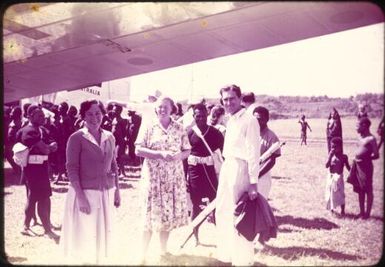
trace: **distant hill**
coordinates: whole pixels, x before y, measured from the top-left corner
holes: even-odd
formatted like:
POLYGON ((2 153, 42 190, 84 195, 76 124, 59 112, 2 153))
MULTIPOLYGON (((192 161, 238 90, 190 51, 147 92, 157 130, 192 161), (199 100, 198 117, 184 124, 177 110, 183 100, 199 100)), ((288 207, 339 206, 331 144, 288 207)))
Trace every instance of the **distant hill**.
MULTIPOLYGON (((267 107, 270 112, 271 119, 288 118, 298 118, 300 115, 305 114, 307 118, 325 118, 329 116, 329 114, 333 107, 337 109, 341 117, 354 116, 358 113, 358 105, 361 104, 365 105, 368 113, 369 117, 380 117, 383 115, 384 105, 384 94, 377 94, 367 93, 365 94, 359 94, 354 97, 352 96, 348 98, 333 98, 326 96, 313 96, 309 97, 305 96, 280 96, 276 97, 267 95, 256 95, 256 102, 260 105, 267 107)), ((207 99, 207 103, 219 103, 219 99, 207 99)))

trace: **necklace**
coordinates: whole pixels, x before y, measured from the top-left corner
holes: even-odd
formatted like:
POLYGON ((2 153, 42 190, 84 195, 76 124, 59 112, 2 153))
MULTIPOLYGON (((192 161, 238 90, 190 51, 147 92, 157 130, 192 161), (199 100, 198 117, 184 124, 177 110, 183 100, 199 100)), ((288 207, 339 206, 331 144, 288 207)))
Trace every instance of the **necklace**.
POLYGON ((206 131, 201 135, 205 136, 209 130, 210 126, 207 125, 207 128, 206 131))

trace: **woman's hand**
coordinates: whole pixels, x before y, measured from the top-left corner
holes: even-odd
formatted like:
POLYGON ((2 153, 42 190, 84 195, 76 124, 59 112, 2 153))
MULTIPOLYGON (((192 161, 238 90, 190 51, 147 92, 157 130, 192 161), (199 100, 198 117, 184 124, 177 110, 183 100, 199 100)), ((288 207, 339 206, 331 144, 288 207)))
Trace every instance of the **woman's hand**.
POLYGON ((117 187, 117 189, 115 189, 114 196, 114 205, 117 209, 120 205, 121 200, 120 195, 120 191, 117 187))
POLYGON ((180 152, 177 152, 173 153, 172 158, 173 156, 173 160, 181 160, 181 153, 180 152))
POLYGON ((174 160, 173 155, 173 153, 169 151, 163 151, 159 154, 161 155, 161 159, 165 160, 166 161, 170 161, 174 160))
POLYGON ((83 193, 84 194, 79 194, 77 195, 78 199, 78 203, 80 212, 87 214, 90 214, 91 210, 90 205, 87 198, 85 194, 83 193))

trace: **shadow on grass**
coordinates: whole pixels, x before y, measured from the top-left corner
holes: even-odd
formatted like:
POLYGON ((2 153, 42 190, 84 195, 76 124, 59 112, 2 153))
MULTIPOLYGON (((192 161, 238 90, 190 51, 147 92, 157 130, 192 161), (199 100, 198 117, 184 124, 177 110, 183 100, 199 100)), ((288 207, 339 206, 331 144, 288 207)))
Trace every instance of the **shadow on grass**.
POLYGON ((300 247, 294 247, 296 246, 282 248, 274 247, 267 245, 265 245, 262 252, 281 257, 286 260, 297 260, 303 257, 316 256, 322 259, 346 260, 356 261, 357 260, 362 259, 360 256, 347 254, 327 249, 320 248, 300 247))
POLYGON ((323 218, 318 218, 310 219, 294 217, 290 215, 287 215, 283 216, 277 216, 275 217, 277 221, 278 226, 285 224, 290 224, 299 227, 307 229, 317 229, 330 230, 335 228, 339 228, 340 227, 336 224, 323 218))
POLYGON ((288 233, 297 232, 301 232, 301 231, 297 229, 293 229, 282 227, 278 227, 278 230, 276 230, 280 233, 288 233))
POLYGON ((119 188, 122 189, 132 189, 133 188, 132 184, 123 183, 119 183, 119 188))
MULTIPOLYGON (((168 255, 163 257, 161 263, 162 265, 173 266, 231 266, 231 264, 229 263, 225 263, 213 258, 201 256, 183 254, 181 255, 168 255)), ((258 262, 254 262, 253 266, 268 266, 266 265, 258 262)))
POLYGON ((14 193, 13 192, 9 192, 5 191, 0 194, 3 196, 9 195, 14 193))
POLYGON ((374 220, 383 222, 384 220, 384 218, 380 216, 372 215, 368 218, 367 219, 363 219, 359 217, 358 218, 358 214, 349 213, 345 213, 345 214, 346 215, 337 217, 343 219, 361 220, 374 220))
POLYGON ((7 256, 7 261, 12 264, 19 263, 27 261, 27 258, 23 257, 17 257, 19 256, 14 257, 10 256, 8 258, 7 256))
POLYGON ((272 176, 272 179, 282 180, 280 179, 285 180, 291 180, 291 178, 290 177, 276 176, 272 176))
POLYGON ((68 191, 68 186, 66 187, 52 187, 52 191, 58 193, 67 193, 68 191))

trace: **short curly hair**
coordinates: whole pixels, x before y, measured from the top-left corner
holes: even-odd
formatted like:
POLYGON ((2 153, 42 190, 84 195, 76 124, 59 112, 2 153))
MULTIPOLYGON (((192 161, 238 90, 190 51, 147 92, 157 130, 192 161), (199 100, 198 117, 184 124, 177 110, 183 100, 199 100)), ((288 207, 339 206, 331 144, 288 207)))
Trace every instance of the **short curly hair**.
POLYGON ((79 113, 81 118, 84 119, 85 117, 85 113, 90 109, 93 104, 97 104, 99 107, 103 115, 107 114, 103 104, 100 100, 93 99, 91 100, 87 100, 81 103, 80 105, 80 109, 79 113))

